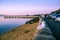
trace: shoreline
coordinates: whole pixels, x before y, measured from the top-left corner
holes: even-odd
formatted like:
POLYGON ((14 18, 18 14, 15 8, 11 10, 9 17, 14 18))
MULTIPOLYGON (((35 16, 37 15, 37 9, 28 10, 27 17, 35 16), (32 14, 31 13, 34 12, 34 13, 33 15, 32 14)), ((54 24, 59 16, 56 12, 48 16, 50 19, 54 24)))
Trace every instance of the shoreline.
POLYGON ((29 40, 33 39, 33 37, 36 33, 37 29, 36 27, 38 26, 39 22, 40 21, 37 22, 33 24, 25 24, 14 29, 10 31, 5 33, 6 34, 1 35, 1 39, 4 40, 9 40, 7 39, 13 40, 11 39, 16 40, 14 39, 23 40, 27 40, 25 39, 29 40), (12 39, 10 38, 13 37, 12 39), (17 37, 17 35, 18 35, 18 36, 17 37), (29 37, 29 35, 30 35, 30 36, 29 37), (15 39, 15 37, 16 37, 16 38, 15 39), (19 39, 19 37, 20 37, 20 38, 19 39), (26 37, 27 38, 25 38, 25 37, 26 37))

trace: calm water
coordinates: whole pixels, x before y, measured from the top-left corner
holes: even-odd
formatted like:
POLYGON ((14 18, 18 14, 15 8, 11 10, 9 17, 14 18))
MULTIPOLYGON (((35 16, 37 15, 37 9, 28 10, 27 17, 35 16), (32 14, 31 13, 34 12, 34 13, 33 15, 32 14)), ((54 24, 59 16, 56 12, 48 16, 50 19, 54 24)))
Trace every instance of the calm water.
POLYGON ((5 20, 0 20, 0 34, 4 34, 3 33, 13 29, 24 24, 25 24, 25 22, 30 20, 32 19, 3 19, 5 20))

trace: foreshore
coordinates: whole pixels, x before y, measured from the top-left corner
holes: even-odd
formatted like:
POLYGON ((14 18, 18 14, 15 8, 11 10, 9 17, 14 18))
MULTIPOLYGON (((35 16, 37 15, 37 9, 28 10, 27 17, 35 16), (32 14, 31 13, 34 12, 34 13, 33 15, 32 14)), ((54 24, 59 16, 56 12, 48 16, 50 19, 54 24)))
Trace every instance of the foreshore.
POLYGON ((32 24, 25 24, 16 28, 5 33, 0 36, 0 39, 3 40, 33 40, 35 35, 37 31, 37 28, 36 27, 38 26, 39 22, 40 21, 36 22, 32 24))

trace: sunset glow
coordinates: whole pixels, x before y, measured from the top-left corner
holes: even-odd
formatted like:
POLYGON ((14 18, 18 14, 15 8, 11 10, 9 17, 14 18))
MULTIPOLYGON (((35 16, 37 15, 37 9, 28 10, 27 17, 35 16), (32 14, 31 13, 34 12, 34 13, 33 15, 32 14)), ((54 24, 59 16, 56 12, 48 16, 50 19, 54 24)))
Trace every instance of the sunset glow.
POLYGON ((48 13, 52 11, 60 8, 59 1, 60 0, 50 0, 52 1, 48 0, 47 1, 43 0, 19 0, 21 1, 17 0, 0 0, 0 14, 11 15, 27 15, 32 14, 30 15, 35 14, 48 13))

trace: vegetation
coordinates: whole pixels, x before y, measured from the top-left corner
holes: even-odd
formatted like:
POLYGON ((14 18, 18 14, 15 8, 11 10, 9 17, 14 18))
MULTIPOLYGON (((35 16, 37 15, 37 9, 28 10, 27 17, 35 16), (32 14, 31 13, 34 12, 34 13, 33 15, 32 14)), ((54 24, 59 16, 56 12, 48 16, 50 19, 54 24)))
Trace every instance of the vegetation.
POLYGON ((14 29, 6 33, 5 33, 0 36, 0 40, 34 40, 34 35, 35 35, 37 31, 36 27, 38 26, 39 22, 35 22, 34 24, 25 24, 14 29))
POLYGON ((26 22, 26 24, 32 24, 38 21, 39 21, 39 17, 35 17, 37 18, 33 18, 32 20, 26 22))

